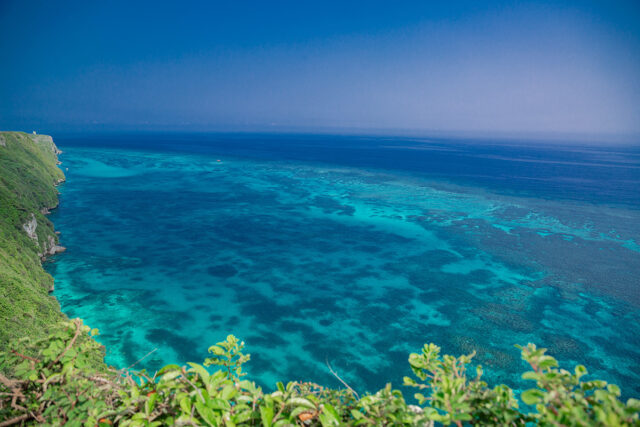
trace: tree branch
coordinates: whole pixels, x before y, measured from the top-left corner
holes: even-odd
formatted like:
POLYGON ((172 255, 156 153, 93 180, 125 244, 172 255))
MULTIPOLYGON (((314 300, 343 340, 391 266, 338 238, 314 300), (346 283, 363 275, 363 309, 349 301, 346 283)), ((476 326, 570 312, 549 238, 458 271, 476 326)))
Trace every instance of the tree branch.
POLYGON ((30 418, 30 414, 24 414, 19 416, 18 416, 0 423, 0 427, 4 427, 13 425, 21 422, 30 418))
POLYGON ((332 374, 349 390, 353 393, 358 400, 359 400, 359 396, 357 392, 344 381, 332 368, 327 359, 326 358, 326 362, 327 366, 332 374))
POLYGON ((38 363, 40 362, 40 360, 35 358, 24 355, 20 353, 15 350, 11 350, 12 353, 24 359, 32 361, 38 363))
POLYGON ((80 328, 81 322, 79 319, 75 319, 74 322, 76 326, 76 330, 74 335, 73 337, 65 349, 58 356, 54 361, 49 364, 48 368, 50 368, 58 362, 74 344, 80 334, 81 329, 80 328))

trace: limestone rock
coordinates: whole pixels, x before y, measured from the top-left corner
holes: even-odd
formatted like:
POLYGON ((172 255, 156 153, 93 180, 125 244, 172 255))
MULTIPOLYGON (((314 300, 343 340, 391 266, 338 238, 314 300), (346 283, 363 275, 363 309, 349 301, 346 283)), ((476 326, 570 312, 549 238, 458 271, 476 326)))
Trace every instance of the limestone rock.
POLYGON ((36 233, 37 223, 37 221, 34 214, 31 215, 31 220, 24 224, 23 223, 23 228, 29 237, 35 241, 37 244, 38 240, 38 237, 36 233))
POLYGON ((48 236, 48 240, 45 249, 45 255, 54 255, 54 254, 63 252, 67 249, 65 247, 57 245, 53 236, 48 236))

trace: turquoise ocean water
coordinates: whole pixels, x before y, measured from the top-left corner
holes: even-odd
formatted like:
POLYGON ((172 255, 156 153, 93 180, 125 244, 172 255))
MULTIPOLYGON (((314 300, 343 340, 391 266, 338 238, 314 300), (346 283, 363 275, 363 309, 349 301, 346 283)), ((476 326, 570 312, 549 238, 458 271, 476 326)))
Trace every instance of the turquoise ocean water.
POLYGON ((100 329, 108 363, 125 368, 153 350, 158 349, 136 367, 154 370, 165 364, 204 360, 208 346, 232 333, 244 340, 252 358, 247 367, 251 377, 270 390, 278 380, 309 380, 332 386, 340 386, 327 367, 327 361, 357 391, 372 391, 390 382, 399 387, 408 370, 407 356, 427 342, 435 342, 450 354, 477 351, 477 361, 485 366, 487 381, 522 388, 518 375, 525 367, 513 345, 533 342, 546 347, 568 368, 582 362, 595 375, 620 384, 627 396, 640 394, 640 150, 631 148, 568 147, 417 140, 218 135, 214 137, 128 136, 57 138, 67 182, 61 186, 60 207, 50 216, 68 250, 45 265, 55 279, 55 292, 64 312, 100 329))

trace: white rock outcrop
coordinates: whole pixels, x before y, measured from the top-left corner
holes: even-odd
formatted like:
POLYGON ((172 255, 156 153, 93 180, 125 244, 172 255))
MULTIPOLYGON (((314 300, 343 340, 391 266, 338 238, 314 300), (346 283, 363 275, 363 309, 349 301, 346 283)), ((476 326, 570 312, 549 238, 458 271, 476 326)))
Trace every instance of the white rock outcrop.
POLYGON ((37 221, 34 214, 31 215, 31 220, 24 224, 23 223, 23 228, 29 237, 35 241, 37 244, 38 240, 38 237, 36 233, 37 223, 37 221))
MULTIPOLYGON (((38 253, 38 256, 44 261, 47 256, 53 255, 57 253, 63 252, 67 249, 62 246, 56 244, 56 239, 52 235, 47 236, 47 240, 44 245, 44 249, 43 253, 38 253)), ((34 214, 31 215, 31 220, 24 224, 23 223, 23 228, 29 237, 34 240, 37 245, 39 244, 38 240, 38 236, 36 232, 37 226, 37 221, 34 214)))
POLYGON ((45 246, 45 251, 44 256, 51 255, 53 255, 57 253, 63 252, 67 249, 65 247, 57 245, 53 236, 48 236, 48 240, 46 245, 45 246))

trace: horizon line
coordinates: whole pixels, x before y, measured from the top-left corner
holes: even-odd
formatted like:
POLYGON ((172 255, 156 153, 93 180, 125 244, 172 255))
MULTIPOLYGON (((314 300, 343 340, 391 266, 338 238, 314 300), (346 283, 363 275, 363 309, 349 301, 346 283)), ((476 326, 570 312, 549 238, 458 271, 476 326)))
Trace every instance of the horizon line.
POLYGON ((79 126, 66 126, 62 127, 52 126, 43 126, 41 132, 36 128, 25 130, 14 130, 32 134, 35 130, 36 134, 56 135, 66 137, 86 135, 97 136, 101 135, 128 134, 254 134, 313 136, 312 135, 368 137, 411 138, 422 139, 426 138, 459 139, 467 140, 474 139, 490 139, 500 141, 510 141, 546 143, 566 143, 570 144, 581 143, 588 145, 601 144, 634 145, 640 145, 640 132, 634 133, 625 132, 615 133, 610 132, 592 133, 560 131, 525 131, 487 130, 454 130, 407 128, 387 128, 332 126, 315 126, 235 125, 200 127, 161 126, 149 127, 125 124, 117 127, 110 125, 99 127, 83 128, 79 126))

